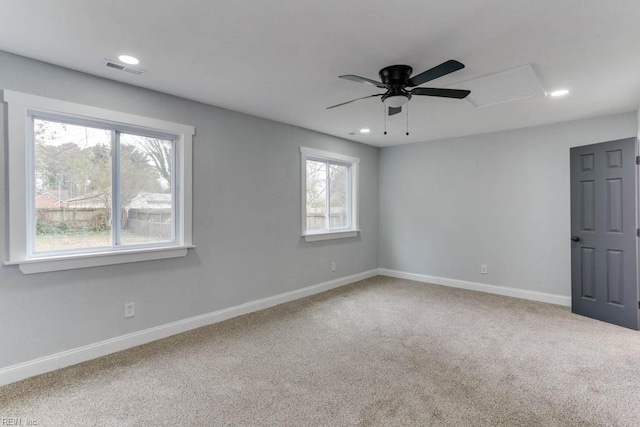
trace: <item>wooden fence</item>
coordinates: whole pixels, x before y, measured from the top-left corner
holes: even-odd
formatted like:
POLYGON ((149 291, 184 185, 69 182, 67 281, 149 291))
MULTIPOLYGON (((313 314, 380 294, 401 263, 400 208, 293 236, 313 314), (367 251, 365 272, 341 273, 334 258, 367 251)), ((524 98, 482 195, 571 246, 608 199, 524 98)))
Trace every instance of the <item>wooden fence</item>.
MULTIPOLYGON (((307 230, 314 230, 325 229, 326 222, 326 218, 324 214, 307 213, 307 230)), ((338 228, 347 226, 347 219, 345 215, 341 213, 330 214, 330 224, 331 228, 338 228)))
POLYGON ((146 236, 157 238, 170 239, 172 235, 171 209, 143 209, 133 208, 128 210, 127 218, 125 227, 129 232, 137 235, 146 236))
MULTIPOLYGON (((122 219, 123 228, 133 234, 161 238, 171 238, 172 232, 171 209, 129 209, 122 219)), ((37 213, 38 221, 54 223, 66 223, 73 228, 82 228, 95 224, 97 218, 109 222, 111 212, 102 208, 38 208, 37 213)), ((312 230, 324 229, 326 224, 326 215, 310 213, 307 217, 307 229, 312 230)), ((335 213, 330 216, 330 222, 331 228, 338 228, 347 226, 347 217, 341 213, 335 213)))
MULTIPOLYGON (((172 235, 171 209, 129 209, 122 218, 122 227, 130 233, 142 236, 147 236, 157 238, 170 239, 172 235)), ((71 228, 81 229, 82 228, 95 228, 100 225, 99 222, 106 222, 107 225, 110 220, 110 211, 103 208, 37 208, 37 219, 39 222, 54 223, 65 223, 71 228)))
POLYGON ((62 223, 62 222, 75 224, 86 223, 90 223, 95 216, 100 215, 105 215, 109 218, 109 211, 103 208, 75 208, 71 209, 67 208, 37 208, 37 220, 42 221, 56 223, 62 223))

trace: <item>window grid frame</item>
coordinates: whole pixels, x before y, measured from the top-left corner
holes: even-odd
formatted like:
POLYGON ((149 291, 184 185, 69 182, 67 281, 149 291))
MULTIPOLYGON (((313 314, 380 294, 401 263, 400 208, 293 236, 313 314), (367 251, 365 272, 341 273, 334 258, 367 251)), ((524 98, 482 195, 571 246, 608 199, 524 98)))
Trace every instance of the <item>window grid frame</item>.
POLYGON ((311 231, 314 233, 328 233, 347 230, 351 229, 352 218, 351 197, 351 183, 352 167, 351 163, 310 156, 306 156, 306 162, 311 161, 320 162, 326 164, 325 171, 325 200, 326 205, 325 214, 325 223, 326 225, 324 229, 315 229, 311 231), (343 166, 347 168, 346 196, 345 205, 347 224, 342 227, 331 227, 331 215, 332 211, 331 202, 331 165, 336 166, 343 166))
POLYGON ((6 166, 7 190, 6 234, 7 244, 3 259, 3 265, 17 265, 24 274, 29 274, 180 257, 186 256, 188 248, 193 248, 193 175, 193 140, 195 128, 189 125, 55 99, 5 89, 0 91, 0 100, 5 103, 7 136, 6 166), (34 155, 30 151, 29 134, 33 132, 33 125, 30 125, 30 114, 41 115, 71 123, 79 121, 85 126, 100 123, 100 128, 118 126, 122 131, 149 136, 175 135, 172 173, 174 186, 175 228, 172 245, 153 246, 149 243, 144 246, 120 246, 110 251, 98 248, 93 252, 55 254, 48 252, 43 256, 32 256, 29 218, 31 207, 35 205, 35 201, 30 202, 28 196, 33 180, 29 160, 34 155))
POLYGON ((358 177, 360 158, 300 146, 301 158, 301 230, 301 235, 308 241, 324 240, 357 236, 360 231, 358 227, 358 177), (326 166, 325 178, 327 187, 325 196, 327 206, 325 214, 326 229, 316 230, 307 230, 307 176, 306 167, 307 161, 323 162, 326 166), (347 227, 330 228, 330 187, 331 183, 329 178, 330 172, 330 164, 341 166, 347 166, 347 196, 346 200, 347 220, 347 227))
POLYGON ((35 259, 61 255, 75 255, 92 254, 98 252, 112 252, 116 253, 124 249, 135 248, 160 248, 176 246, 178 222, 175 215, 177 210, 176 187, 176 180, 173 172, 170 183, 172 200, 171 207, 172 216, 171 239, 158 242, 148 242, 129 244, 123 244, 121 240, 122 225, 121 210, 121 134, 163 139, 171 142, 172 149, 171 162, 173 171, 177 159, 176 143, 177 135, 158 132, 147 132, 143 129, 132 126, 121 126, 107 123, 94 119, 86 120, 57 113, 53 114, 30 109, 27 114, 29 126, 27 133, 28 156, 27 163, 28 186, 29 192, 27 196, 28 206, 27 211, 29 215, 28 221, 29 225, 27 232, 27 251, 29 259, 35 259), (35 133, 35 120, 40 120, 77 126, 89 127, 110 131, 111 183, 111 208, 110 246, 100 246, 40 251, 36 251, 36 231, 37 211, 34 200, 36 192, 35 183, 35 152, 36 148, 35 133))

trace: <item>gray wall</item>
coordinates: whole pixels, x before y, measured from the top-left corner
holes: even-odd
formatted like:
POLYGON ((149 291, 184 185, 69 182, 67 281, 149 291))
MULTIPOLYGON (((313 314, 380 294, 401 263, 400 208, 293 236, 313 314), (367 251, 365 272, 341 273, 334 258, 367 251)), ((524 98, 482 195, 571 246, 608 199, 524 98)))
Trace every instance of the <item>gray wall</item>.
MULTIPOLYGON (((197 247, 184 258, 24 276, 16 267, 0 267, 0 368, 140 330, 377 268, 378 258, 378 149, 294 127, 118 83, 0 52, 0 89, 8 89, 192 125, 197 129, 194 144, 194 240, 197 247), (342 153, 360 158, 360 221, 362 232, 359 238, 307 243, 300 238, 300 145, 342 153), (124 302, 136 302, 136 318, 124 320, 124 302), (337 272, 330 272, 331 261, 337 261, 337 272)), ((5 251, 5 195, 0 191, 0 253, 5 251)), ((4 169, 0 179, 0 189, 5 186, 4 169)), ((2 148, 7 146, 2 136, 2 148)), ((4 123, 0 123, 4 135, 4 123)))
MULTIPOLYGON (((519 130, 387 148, 378 149, 301 129, 102 79, 0 52, 0 89, 8 89, 193 125, 197 132, 194 147, 194 234, 197 247, 184 258, 25 276, 15 267, 0 267, 0 368, 117 336, 380 267, 409 272, 565 295, 569 295, 569 147, 637 135, 637 114, 631 113, 519 130), (305 243, 300 237, 299 145, 360 157, 361 236, 355 239, 305 243), (123 304, 132 301, 136 303, 136 318, 123 319, 123 304), (489 265, 489 275, 480 275, 480 263, 489 265), (330 273, 330 262, 337 261, 337 272, 330 273)), ((0 191, 0 256, 5 252, 5 194, 0 191)), ((4 121, 0 113, 0 164, 4 169, 4 121)), ((0 177, 0 189, 5 187, 4 170, 0 177)))
POLYGON ((379 183, 380 195, 380 267, 407 272, 570 296, 570 220, 569 147, 635 136, 637 131, 637 117, 635 113, 624 114, 496 133, 385 148, 381 150, 379 183), (480 275, 480 264, 488 264, 488 275, 480 275))

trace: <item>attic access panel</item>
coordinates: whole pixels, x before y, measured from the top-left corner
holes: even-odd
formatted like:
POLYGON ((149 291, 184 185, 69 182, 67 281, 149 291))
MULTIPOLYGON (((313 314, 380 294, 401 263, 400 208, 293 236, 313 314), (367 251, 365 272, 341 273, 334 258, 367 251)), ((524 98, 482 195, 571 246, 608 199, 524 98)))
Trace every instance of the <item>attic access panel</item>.
POLYGON ((544 96, 545 92, 536 73, 531 64, 527 64, 522 66, 479 77, 465 81, 455 83, 455 87, 463 87, 471 91, 470 95, 466 98, 470 103, 476 107, 484 107, 493 105, 542 95, 544 96))

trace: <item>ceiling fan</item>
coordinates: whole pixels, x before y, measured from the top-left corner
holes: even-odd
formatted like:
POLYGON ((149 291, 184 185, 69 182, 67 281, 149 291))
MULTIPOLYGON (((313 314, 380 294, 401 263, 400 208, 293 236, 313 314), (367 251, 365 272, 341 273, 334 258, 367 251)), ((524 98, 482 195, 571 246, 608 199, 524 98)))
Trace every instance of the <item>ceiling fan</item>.
POLYGON ((380 97, 382 101, 388 109, 388 115, 392 116, 401 112, 403 106, 415 95, 462 99, 470 94, 469 90, 439 88, 415 88, 410 90, 406 89, 414 87, 464 68, 463 64, 455 60, 450 60, 412 77, 413 68, 407 65, 394 65, 384 68, 379 71, 381 82, 354 75, 341 75, 340 78, 375 86, 382 89, 386 89, 385 93, 370 95, 328 107, 330 109, 345 105, 359 100, 376 97, 380 97))

